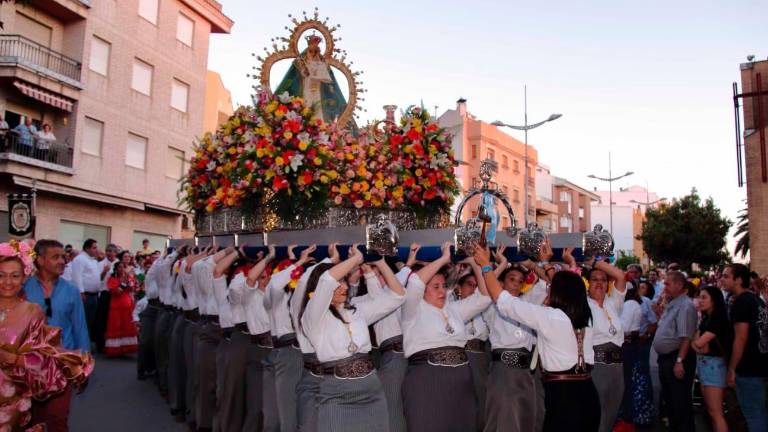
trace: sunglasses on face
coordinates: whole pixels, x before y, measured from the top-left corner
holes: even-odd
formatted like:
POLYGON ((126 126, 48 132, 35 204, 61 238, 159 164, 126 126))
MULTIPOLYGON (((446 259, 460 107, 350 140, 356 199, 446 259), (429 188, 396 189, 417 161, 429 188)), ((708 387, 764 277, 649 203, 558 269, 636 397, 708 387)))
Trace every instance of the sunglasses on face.
POLYGON ((45 304, 46 308, 46 316, 48 317, 52 317, 52 303, 50 297, 44 299, 45 304))

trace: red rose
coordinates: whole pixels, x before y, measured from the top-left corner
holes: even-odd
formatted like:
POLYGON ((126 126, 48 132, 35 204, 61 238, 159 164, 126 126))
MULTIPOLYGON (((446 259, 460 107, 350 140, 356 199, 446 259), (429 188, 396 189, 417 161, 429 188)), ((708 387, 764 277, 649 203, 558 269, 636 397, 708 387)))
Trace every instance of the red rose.
POLYGON ((421 139, 421 133, 420 133, 413 128, 411 128, 407 133, 406 135, 408 139, 412 141, 416 141, 421 139))
POLYGON ((393 146, 397 146, 401 144, 403 140, 403 139, 402 135, 396 134, 397 135, 392 135, 390 138, 390 142, 393 146))
POLYGON ((424 199, 429 200, 433 199, 436 195, 436 191, 433 189, 428 189, 424 194, 424 199))

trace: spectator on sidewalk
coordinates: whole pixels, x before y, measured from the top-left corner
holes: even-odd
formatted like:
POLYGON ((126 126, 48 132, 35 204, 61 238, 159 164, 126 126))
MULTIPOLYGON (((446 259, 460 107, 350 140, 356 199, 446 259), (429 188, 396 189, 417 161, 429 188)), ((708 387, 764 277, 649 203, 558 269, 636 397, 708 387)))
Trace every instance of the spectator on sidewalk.
POLYGON ((724 269, 722 280, 724 289, 731 293, 732 302, 730 312, 730 318, 734 331, 734 341, 727 374, 727 383, 729 387, 735 388, 740 407, 748 425, 750 431, 768 431, 768 414, 766 410, 766 381, 768 374, 768 350, 761 338, 766 338, 768 330, 768 311, 764 302, 753 292, 749 290, 750 282, 750 269, 742 264, 731 264, 724 269))
POLYGON ((95 341, 95 324, 99 301, 98 297, 102 286, 100 276, 101 269, 98 264, 97 257, 99 253, 97 240, 89 239, 83 243, 83 252, 78 255, 72 262, 72 282, 79 290, 83 297, 85 313, 89 333, 92 341, 95 341))

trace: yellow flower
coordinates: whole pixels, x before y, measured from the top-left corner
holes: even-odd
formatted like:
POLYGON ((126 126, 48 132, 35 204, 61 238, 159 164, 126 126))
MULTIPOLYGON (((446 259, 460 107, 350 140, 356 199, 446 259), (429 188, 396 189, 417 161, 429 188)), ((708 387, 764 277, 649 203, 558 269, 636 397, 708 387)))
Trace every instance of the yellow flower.
POLYGON ((532 288, 533 284, 525 283, 524 282, 523 286, 520 291, 520 294, 524 294, 528 292, 532 288))
POLYGON ((416 131, 421 132, 421 126, 422 124, 420 119, 416 118, 415 117, 412 121, 412 126, 416 131))
POLYGON ((306 150, 308 147, 308 143, 304 142, 305 141, 300 141, 299 145, 298 146, 301 151, 306 151, 306 150))
POLYGON ((281 156, 279 156, 275 158, 275 164, 279 166, 280 166, 284 165, 285 161, 284 160, 281 156))
POLYGON ((275 176, 275 172, 273 170, 269 169, 265 172, 265 179, 268 180, 275 176))
POLYGON ((419 177, 422 176, 423 172, 420 168, 415 171, 415 175, 419 177))
POLYGON ((392 192, 393 197, 398 198, 402 197, 403 195, 403 191, 402 187, 398 186, 392 192))
POLYGON ((342 184, 340 188, 340 193, 345 195, 348 194, 349 194, 350 190, 348 186, 346 184, 342 184))
POLYGON ((329 171, 328 174, 331 179, 336 179, 338 177, 338 173, 334 170, 335 171, 329 171))
POLYGON ((286 139, 291 139, 293 137, 293 133, 290 131, 285 131, 283 135, 286 139))
POLYGON ((320 158, 316 157, 313 161, 313 163, 317 166, 323 165, 322 164, 322 160, 320 158))
POLYGON ((377 180, 374 184, 376 188, 381 189, 384 187, 384 182, 381 180, 377 180))
POLYGON ((266 111, 269 113, 271 113, 275 111, 276 110, 278 106, 278 102, 276 101, 271 101, 266 107, 266 111))
MULTIPOLYGON (((370 185, 369 184, 367 181, 363 181, 361 184, 361 191, 365 192, 369 190, 370 189, 370 185)), ((368 199, 370 198, 365 198, 368 199)))
POLYGON ((321 183, 326 184, 330 181, 329 180, 328 176, 324 175, 321 175, 320 178, 321 183))
POLYGON ((236 148, 233 146, 232 146, 228 148, 227 151, 230 155, 234 155, 236 152, 236 148))

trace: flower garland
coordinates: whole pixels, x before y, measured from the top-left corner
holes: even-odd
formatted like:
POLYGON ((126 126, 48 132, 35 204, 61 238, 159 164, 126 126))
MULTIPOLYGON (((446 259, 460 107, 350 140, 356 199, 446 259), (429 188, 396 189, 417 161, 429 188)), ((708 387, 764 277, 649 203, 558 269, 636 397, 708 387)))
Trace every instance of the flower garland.
POLYGON ((27 241, 20 241, 13 239, 8 242, 0 243, 0 256, 6 257, 13 256, 18 258, 22 261, 24 274, 27 276, 31 275, 34 271, 34 260, 36 256, 32 246, 27 241))

